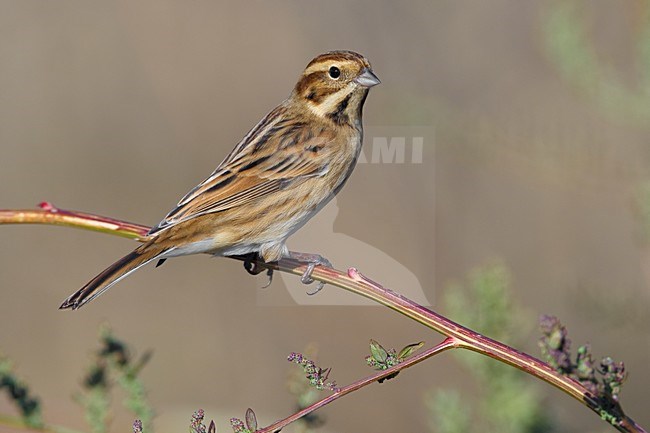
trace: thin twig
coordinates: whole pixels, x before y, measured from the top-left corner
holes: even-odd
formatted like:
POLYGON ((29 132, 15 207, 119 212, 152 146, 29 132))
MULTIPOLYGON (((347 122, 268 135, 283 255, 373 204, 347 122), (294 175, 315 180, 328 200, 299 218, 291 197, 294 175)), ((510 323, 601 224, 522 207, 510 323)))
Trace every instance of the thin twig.
MULTIPOLYGON (((350 268, 346 273, 338 270, 319 266, 315 268, 312 274, 313 279, 344 289, 375 301, 396 311, 446 336, 454 339, 456 347, 474 351, 511 365, 556 387, 584 404, 601 417, 606 414, 597 397, 576 381, 553 370, 550 366, 531 356, 477 333, 454 322, 365 277, 354 268, 350 268)), ((134 224, 100 216, 73 211, 63 211, 46 202, 39 210, 0 210, 0 224, 12 224, 23 223, 63 225, 123 236, 142 241, 150 228, 138 224, 134 224)), ((269 263, 257 262, 259 266, 300 275, 305 272, 305 265, 290 259, 283 259, 277 263, 269 263)), ((628 416, 617 413, 617 422, 612 425, 622 432, 646 432, 628 416)))
POLYGON ((403 362, 375 374, 359 380, 338 390, 338 391, 312 404, 298 412, 267 427, 256 431, 262 433, 268 433, 277 432, 289 424, 342 397, 348 394, 380 380, 386 378, 442 352, 457 346, 457 340, 452 337, 448 337, 437 345, 429 349, 407 359, 403 362))

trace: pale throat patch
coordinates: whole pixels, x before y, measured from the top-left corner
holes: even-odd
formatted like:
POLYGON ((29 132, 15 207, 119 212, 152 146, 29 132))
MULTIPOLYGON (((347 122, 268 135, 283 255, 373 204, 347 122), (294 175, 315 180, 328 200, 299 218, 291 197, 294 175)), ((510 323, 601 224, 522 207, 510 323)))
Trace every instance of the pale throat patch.
POLYGON ((318 116, 323 118, 334 111, 339 103, 354 91, 356 84, 351 81, 347 86, 328 96, 320 103, 316 103, 312 101, 308 101, 308 106, 311 111, 318 116))

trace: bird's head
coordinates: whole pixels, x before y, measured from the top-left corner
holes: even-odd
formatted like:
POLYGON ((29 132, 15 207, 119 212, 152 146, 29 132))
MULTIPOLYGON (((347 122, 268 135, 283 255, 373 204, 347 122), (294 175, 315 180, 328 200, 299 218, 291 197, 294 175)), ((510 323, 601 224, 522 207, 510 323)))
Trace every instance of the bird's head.
POLYGON ((360 121, 361 109, 369 88, 381 82, 374 73, 368 60, 361 55, 351 51, 333 51, 318 56, 309 63, 302 74, 292 94, 292 99, 298 103, 306 105, 309 110, 319 117, 325 118, 340 124, 360 121))

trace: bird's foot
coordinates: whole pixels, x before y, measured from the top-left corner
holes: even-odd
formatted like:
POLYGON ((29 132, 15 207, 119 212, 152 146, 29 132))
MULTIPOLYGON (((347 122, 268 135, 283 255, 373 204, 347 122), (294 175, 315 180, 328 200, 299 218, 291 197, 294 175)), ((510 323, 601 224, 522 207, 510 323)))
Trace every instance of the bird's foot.
POLYGON ((266 288, 270 286, 272 282, 273 276, 273 269, 264 267, 259 264, 259 261, 262 260, 258 253, 251 253, 244 255, 238 257, 245 259, 244 260, 244 267, 247 272, 252 275, 257 275, 265 271, 268 278, 268 282, 261 288, 266 288))
MULTIPOLYGON (((307 285, 312 283, 315 281, 311 276, 316 266, 322 266, 330 268, 333 267, 330 261, 324 257, 318 254, 305 253, 289 251, 289 258, 290 258, 299 262, 307 265, 306 269, 301 277, 301 282, 307 285)), ((308 295, 314 295, 323 289, 325 282, 319 281, 313 292, 308 292, 308 295)))

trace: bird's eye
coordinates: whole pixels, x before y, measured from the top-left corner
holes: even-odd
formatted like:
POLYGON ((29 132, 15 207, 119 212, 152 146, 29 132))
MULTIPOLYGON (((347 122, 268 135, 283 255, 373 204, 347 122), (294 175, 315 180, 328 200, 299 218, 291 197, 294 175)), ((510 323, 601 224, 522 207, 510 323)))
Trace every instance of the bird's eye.
POLYGON ((335 66, 333 66, 329 68, 329 76, 333 79, 337 79, 339 78, 341 73, 340 69, 335 66))

